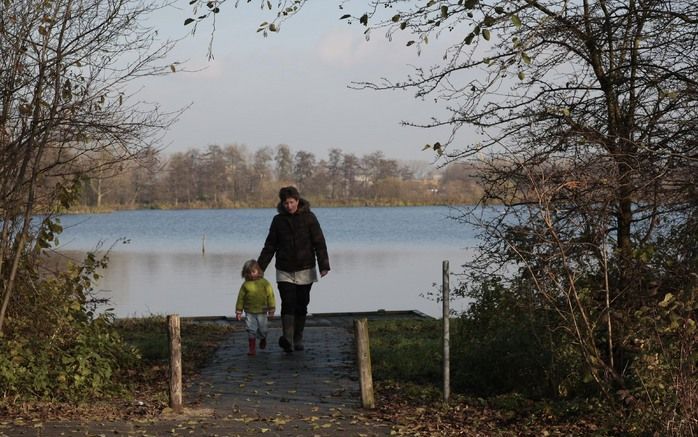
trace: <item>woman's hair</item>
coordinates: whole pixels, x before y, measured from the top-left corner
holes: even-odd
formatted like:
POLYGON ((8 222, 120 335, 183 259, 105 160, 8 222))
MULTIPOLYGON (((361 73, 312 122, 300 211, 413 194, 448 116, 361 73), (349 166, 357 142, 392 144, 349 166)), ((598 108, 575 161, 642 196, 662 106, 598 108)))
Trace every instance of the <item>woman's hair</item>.
POLYGON ((300 195, 298 191, 295 187, 291 186, 286 186, 288 187, 282 187, 279 192, 279 197, 282 203, 283 202, 288 198, 291 197, 297 200, 300 200, 300 195))
POLYGON ((257 261, 253 259, 250 259, 244 263, 241 273, 241 276, 247 280, 251 280, 252 272, 255 268, 259 270, 263 275, 263 272, 257 261))

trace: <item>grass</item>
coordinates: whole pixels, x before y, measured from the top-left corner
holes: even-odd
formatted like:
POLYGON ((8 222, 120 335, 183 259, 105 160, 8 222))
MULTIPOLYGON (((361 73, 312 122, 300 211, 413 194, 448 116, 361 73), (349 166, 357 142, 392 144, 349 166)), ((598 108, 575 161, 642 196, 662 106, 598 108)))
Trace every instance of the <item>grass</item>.
POLYGON ((372 368, 376 379, 385 381, 394 380, 424 384, 436 384, 441 380, 442 368, 442 323, 438 320, 387 320, 385 321, 371 321, 369 325, 372 368))
MULTIPOLYGON (((169 342, 167 336, 167 324, 165 316, 152 316, 144 318, 122 319, 116 321, 115 326, 124 340, 138 350, 146 367, 157 367, 161 364, 167 364, 169 357, 169 342)), ((189 322, 184 319, 181 324, 182 357, 183 373, 186 375, 194 373, 205 365, 211 357, 222 340, 235 329, 240 329, 228 324, 212 322, 189 322)))
MULTIPOLYGON (((141 357, 140 367, 133 375, 131 396, 139 400, 138 405, 144 406, 134 412, 122 409, 130 420, 133 416, 151 417, 159 414, 168 404, 169 358, 169 345, 166 316, 154 316, 140 318, 117 319, 114 326, 125 342, 134 347, 141 357)), ((233 331, 240 328, 229 324, 212 322, 194 322, 182 320, 180 325, 182 356, 182 374, 186 380, 194 375, 209 362, 221 342, 233 331)))
MULTIPOLYGON (((604 407, 580 402, 532 401, 514 393, 490 398, 480 398, 452 392, 450 402, 442 402, 441 321, 435 320, 369 321, 372 362, 377 408, 364 414, 374 420, 390 424, 392 434, 411 436, 455 435, 520 436, 562 435, 569 436, 603 436, 614 435, 613 429, 603 426, 598 413, 604 407)), ((131 372, 133 391, 123 398, 89 403, 85 405, 51 404, 22 405, 24 410, 7 411, 10 416, 33 420, 44 419, 99 420, 156 420, 167 405, 167 380, 169 352, 165 317, 153 316, 145 318, 116 320, 115 325, 124 340, 138 350, 142 358, 138 368, 131 372)), ((210 360, 219 344, 234 330, 243 328, 225 324, 182 321, 183 374, 192 376, 210 360)))
MULTIPOLYGON (((452 391, 448 404, 443 402, 442 355, 442 335, 443 329, 441 320, 389 320, 369 322, 371 361, 379 415, 385 420, 394 423, 394 432, 398 435, 465 435, 518 436, 560 435, 573 436, 606 436, 615 433, 604 425, 603 408, 592 400, 530 400, 515 392, 486 398, 452 391)), ((451 363, 453 387, 454 367, 468 365, 452 353, 451 363)), ((452 324, 452 328, 456 328, 456 319, 452 324)))

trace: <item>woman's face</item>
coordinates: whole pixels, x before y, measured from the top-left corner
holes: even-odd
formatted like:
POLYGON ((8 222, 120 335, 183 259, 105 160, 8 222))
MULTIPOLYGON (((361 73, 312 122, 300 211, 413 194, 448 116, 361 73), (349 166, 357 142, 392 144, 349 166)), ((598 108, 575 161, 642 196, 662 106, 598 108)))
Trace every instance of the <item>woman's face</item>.
POLYGON ((296 199, 292 197, 288 197, 283 201, 283 205, 286 211, 290 214, 295 214, 298 208, 298 199, 296 199))

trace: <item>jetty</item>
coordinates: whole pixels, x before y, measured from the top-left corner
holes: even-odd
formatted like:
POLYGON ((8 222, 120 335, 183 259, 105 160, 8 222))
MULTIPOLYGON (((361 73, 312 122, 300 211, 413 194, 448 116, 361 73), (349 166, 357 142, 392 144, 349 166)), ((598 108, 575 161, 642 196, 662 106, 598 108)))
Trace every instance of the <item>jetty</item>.
POLYGON ((418 311, 378 311, 372 312, 308 314, 304 336, 305 350, 287 354, 279 348, 277 341, 281 333, 279 316, 270 319, 269 340, 266 350, 257 350, 257 356, 247 356, 247 336, 243 322, 229 317, 181 317, 182 321, 205 323, 226 323, 238 326, 220 345, 210 363, 192 380, 183 382, 183 408, 181 412, 165 411, 159 419, 145 422, 61 422, 43 423, 41 428, 14 426, 0 430, 0 437, 18 434, 47 436, 60 435, 104 435, 159 436, 165 435, 238 436, 262 433, 269 436, 331 436, 342 435, 381 436, 390 435, 391 428, 389 424, 371 417, 370 410, 363 408, 354 331, 354 320, 427 319, 432 318, 418 311))

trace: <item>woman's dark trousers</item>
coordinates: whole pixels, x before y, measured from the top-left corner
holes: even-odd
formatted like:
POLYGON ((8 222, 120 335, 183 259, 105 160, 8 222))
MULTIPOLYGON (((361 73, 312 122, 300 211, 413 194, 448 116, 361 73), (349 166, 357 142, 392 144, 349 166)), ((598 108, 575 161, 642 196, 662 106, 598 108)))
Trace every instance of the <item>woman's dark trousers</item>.
POLYGON ((312 284, 299 285, 285 282, 279 282, 278 286, 282 304, 281 308, 282 326, 283 335, 279 340, 279 345, 288 353, 293 351, 294 349, 299 351, 304 349, 303 340, 303 335, 310 296, 310 291, 312 284))

